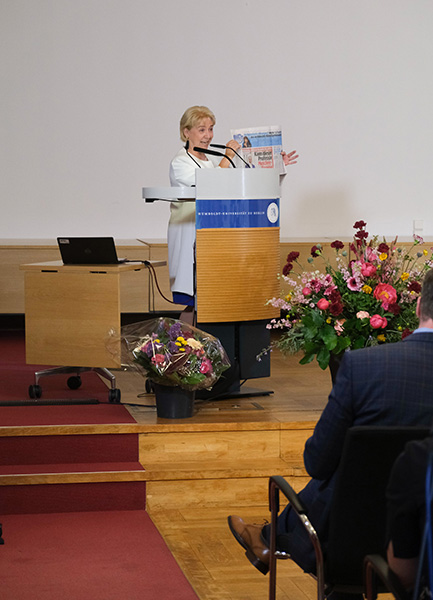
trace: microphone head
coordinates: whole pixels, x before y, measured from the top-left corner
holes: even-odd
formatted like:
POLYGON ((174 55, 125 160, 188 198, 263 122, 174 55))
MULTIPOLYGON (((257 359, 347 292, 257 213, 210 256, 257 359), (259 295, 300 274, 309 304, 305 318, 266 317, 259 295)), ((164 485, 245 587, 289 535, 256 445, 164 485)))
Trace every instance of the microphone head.
POLYGON ((227 147, 227 146, 220 144, 209 144, 211 148, 212 147, 213 147, 221 149, 226 149, 227 147))
POLYGON ((224 158, 224 157, 230 162, 234 169, 236 166, 232 159, 224 154, 223 152, 198 147, 194 147, 193 150, 200 153, 207 154, 215 156, 220 156, 224 158))
POLYGON ((217 156, 224 156, 224 153, 218 152, 220 151, 213 150, 207 149, 209 148, 204 148, 195 146, 193 149, 196 152, 212 155, 217 156))

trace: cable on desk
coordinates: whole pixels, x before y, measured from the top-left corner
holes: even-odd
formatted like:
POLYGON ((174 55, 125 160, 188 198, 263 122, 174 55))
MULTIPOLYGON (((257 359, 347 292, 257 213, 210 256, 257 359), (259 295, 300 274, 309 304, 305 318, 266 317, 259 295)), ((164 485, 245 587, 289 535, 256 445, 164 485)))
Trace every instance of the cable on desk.
POLYGON ((149 260, 129 260, 129 259, 125 261, 126 263, 135 262, 141 263, 145 265, 149 269, 151 278, 152 291, 153 293, 153 289, 154 283, 158 291, 163 299, 172 304, 178 304, 172 300, 168 299, 163 293, 159 285, 155 269, 149 260))

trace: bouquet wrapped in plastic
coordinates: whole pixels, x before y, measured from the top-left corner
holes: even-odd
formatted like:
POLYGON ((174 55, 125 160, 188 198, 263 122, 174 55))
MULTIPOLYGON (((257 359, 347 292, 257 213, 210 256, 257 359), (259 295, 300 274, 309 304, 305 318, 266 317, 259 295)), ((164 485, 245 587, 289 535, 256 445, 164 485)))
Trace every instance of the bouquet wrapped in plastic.
POLYGON ((178 320, 163 317, 122 327, 122 344, 127 354, 122 359, 130 366, 137 366, 145 375, 155 383, 167 386, 177 386, 190 391, 211 388, 216 382, 224 371, 230 367, 230 361, 219 339, 205 332, 178 320))

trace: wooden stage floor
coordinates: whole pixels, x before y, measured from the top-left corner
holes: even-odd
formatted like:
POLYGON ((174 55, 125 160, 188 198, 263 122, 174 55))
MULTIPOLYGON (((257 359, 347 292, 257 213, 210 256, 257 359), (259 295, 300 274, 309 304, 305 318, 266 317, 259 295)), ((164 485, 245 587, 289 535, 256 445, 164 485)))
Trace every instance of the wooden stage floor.
MULTIPOLYGON (((236 398, 211 401, 196 401, 195 407, 196 411, 194 417, 184 420, 197 425, 201 423, 254 422, 276 422, 317 421, 325 405, 332 386, 329 370, 322 371, 315 361, 308 365, 299 365, 300 356, 283 356, 276 350, 271 356, 271 377, 246 381, 245 387, 274 392, 268 395, 236 398)), ((139 424, 150 424, 157 422, 154 395, 144 393, 144 379, 139 373, 116 371, 117 386, 121 389, 122 401, 139 424)))

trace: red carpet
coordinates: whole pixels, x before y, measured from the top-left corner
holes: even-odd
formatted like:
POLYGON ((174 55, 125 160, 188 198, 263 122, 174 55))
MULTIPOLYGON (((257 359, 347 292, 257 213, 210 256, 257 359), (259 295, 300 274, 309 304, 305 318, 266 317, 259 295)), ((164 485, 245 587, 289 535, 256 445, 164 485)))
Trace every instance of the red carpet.
POLYGON ((103 512, 32 515, 9 515, 2 518, 5 545, 0 547, 0 597, 4 600, 118 600, 124 598, 128 600, 198 600, 196 596, 149 517, 144 511, 103 512))
MULTIPOLYGON (((76 390, 71 390, 67 385, 67 379, 71 376, 68 374, 61 374, 40 378, 39 384, 42 388, 42 395, 41 400, 56 399, 97 399, 98 401, 108 403, 108 388, 96 373, 92 372, 86 372, 81 375, 82 386, 76 390)), ((35 385, 35 372, 43 370, 48 367, 8 363, 0 365, 0 401, 29 401, 28 389, 30 385, 35 385)))
POLYGON ((28 393, 29 386, 35 383, 34 372, 48 367, 37 365, 25 365, 25 344, 23 332, 0 332, 0 426, 29 426, 75 424, 109 424, 136 423, 124 406, 116 404, 110 404, 108 400, 108 387, 95 372, 90 372, 81 374, 82 384, 78 390, 70 390, 67 385, 68 375, 58 375, 41 378, 39 382, 43 390, 41 401, 67 400, 68 401, 90 399, 98 400, 100 404, 68 405, 44 405, 30 400, 28 393), (17 403, 22 401, 23 406, 1 406, 1 402, 12 402, 17 403))
POLYGON ((25 353, 24 332, 20 331, 0 331, 0 364, 10 363, 19 364, 25 364, 25 353))
MULTIPOLYGON (((87 483, 66 483, 3 485, 0 492, 0 516, 5 544, 0 546, 0 599, 7 600, 117 600, 124 597, 128 600, 199 600, 195 594, 145 510, 146 494, 145 481, 96 481, 87 483)), ((23 334, 0 334, 0 401, 23 401, 23 406, 0 406, 0 426, 108 424, 136 423, 124 406, 108 403, 108 388, 95 373, 82 374, 82 388, 70 391, 66 384, 67 376, 42 378, 43 399, 58 399, 97 398, 101 404, 60 405, 29 405, 28 386, 34 383, 34 373, 38 366, 25 365, 23 334)), ((0 470, 3 474, 36 473, 77 473, 141 470, 138 460, 138 435, 129 433, 87 435, 78 433, 71 435, 0 437, 0 470)))
MULTIPOLYGON (((35 372, 59 365, 27 365, 25 359, 25 343, 24 332, 17 332, 0 332, 0 401, 29 401, 28 388, 35 383, 35 372)), ((86 372, 81 374, 82 386, 76 390, 69 389, 67 382, 70 374, 62 374, 40 378, 39 383, 42 388, 42 400, 64 399, 96 399, 100 402, 108 403, 108 387, 95 372, 86 372)))

